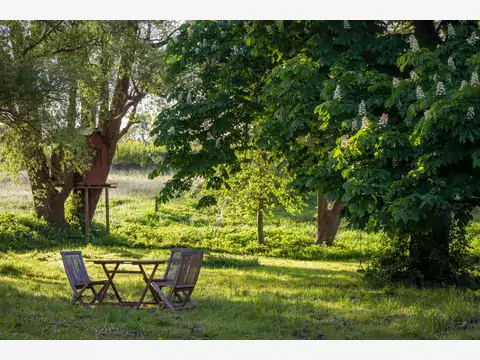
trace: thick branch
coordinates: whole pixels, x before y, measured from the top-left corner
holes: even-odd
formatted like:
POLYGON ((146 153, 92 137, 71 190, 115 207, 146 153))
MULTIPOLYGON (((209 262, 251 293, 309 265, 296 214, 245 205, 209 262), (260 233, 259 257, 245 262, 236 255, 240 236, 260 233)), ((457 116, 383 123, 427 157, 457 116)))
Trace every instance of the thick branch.
POLYGON ((112 119, 117 120, 118 120, 123 118, 127 113, 133 105, 135 110, 138 104, 144 96, 143 94, 141 95, 135 96, 131 102, 126 103, 120 114, 119 114, 112 119))
POLYGON ((120 131, 119 136, 118 138, 120 139, 125 135, 126 135, 129 130, 133 125, 141 123, 137 121, 133 121, 131 122, 130 122, 120 131))
POLYGON ((57 199, 63 202, 67 199, 74 186, 74 171, 70 171, 65 175, 63 187, 57 196, 57 199))
POLYGON ((346 205, 337 200, 335 200, 332 206, 331 211, 337 215, 339 215, 342 210, 346 205))
MULTIPOLYGON (((171 33, 167 35, 167 38, 163 40, 152 44, 152 46, 159 47, 161 47, 167 44, 171 39, 171 38, 175 32, 176 32, 181 28, 179 27, 175 29, 171 32, 171 33)), ((151 42, 158 40, 156 39, 150 39, 151 42)))
POLYGON ((55 24, 48 30, 46 30, 42 37, 36 42, 24 49, 23 54, 24 56, 28 54, 28 52, 32 50, 48 38, 52 32, 54 32, 58 26, 62 23, 63 23, 63 20, 60 20, 59 22, 55 24))

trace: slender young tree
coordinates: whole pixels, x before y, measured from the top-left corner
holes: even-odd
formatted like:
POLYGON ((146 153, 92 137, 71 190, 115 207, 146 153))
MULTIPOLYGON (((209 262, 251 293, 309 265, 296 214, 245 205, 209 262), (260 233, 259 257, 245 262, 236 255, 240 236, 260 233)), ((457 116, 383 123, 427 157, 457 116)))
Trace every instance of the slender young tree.
MULTIPOLYGON (((264 217, 269 214, 276 206, 283 206, 289 213, 296 213, 304 207, 304 203, 302 197, 293 189, 289 188, 289 184, 293 181, 291 174, 289 174, 285 167, 279 169, 278 164, 274 156, 262 150, 254 149, 245 152, 241 157, 241 170, 230 175, 228 179, 219 190, 215 190, 204 188, 200 193, 203 199, 214 199, 213 204, 217 203, 228 204, 228 208, 237 215, 250 217, 254 213, 256 214, 257 232, 258 243, 265 244, 264 225, 264 217)), ((209 206, 213 203, 207 203, 209 206)))

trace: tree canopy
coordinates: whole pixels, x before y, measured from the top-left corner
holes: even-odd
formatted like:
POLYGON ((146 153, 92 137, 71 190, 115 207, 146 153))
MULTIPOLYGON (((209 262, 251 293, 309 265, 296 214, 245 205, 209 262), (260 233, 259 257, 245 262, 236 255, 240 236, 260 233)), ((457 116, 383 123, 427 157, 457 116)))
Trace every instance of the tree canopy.
MULTIPOLYGON (((3 128, 0 152, 3 167, 15 170, 25 169, 32 187, 35 209, 38 216, 58 225, 65 225, 64 204, 84 171, 90 167, 92 150, 88 144, 86 136, 94 130, 99 131, 108 150, 108 161, 110 166, 118 141, 141 119, 137 114, 137 107, 147 94, 159 97, 164 96, 162 73, 164 61, 164 48, 176 28, 175 22, 167 21, 1 21, 0 26, 0 76, 0 122, 3 128)), ((90 207, 94 210, 101 192, 96 190, 90 207)), ((109 172, 103 174, 105 183, 109 172)))
POLYGON ((204 177, 211 188, 220 188, 230 175, 241 168, 238 154, 252 146, 275 153, 295 176, 291 184, 302 191, 320 190, 328 200, 347 205, 345 214, 354 226, 385 231, 392 240, 410 242, 409 258, 397 268, 406 276, 413 276, 421 282, 439 279, 450 281, 458 275, 457 251, 452 247, 465 242, 462 232, 472 210, 478 205, 478 151, 475 145, 479 134, 476 128, 478 105, 478 22, 470 21, 245 21, 238 22, 201 21, 184 24, 176 41, 167 48, 167 61, 169 69, 170 103, 159 115, 153 134, 168 149, 163 166, 153 176, 170 166, 177 171, 159 196, 165 202, 186 190, 196 176, 204 177), (216 171, 219 167, 231 169, 222 173, 216 171))

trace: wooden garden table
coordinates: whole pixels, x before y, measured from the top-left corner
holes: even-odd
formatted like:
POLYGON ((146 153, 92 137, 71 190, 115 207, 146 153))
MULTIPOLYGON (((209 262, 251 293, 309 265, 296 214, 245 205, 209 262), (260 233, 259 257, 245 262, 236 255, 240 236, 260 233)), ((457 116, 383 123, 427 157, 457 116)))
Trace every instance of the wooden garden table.
POLYGON ((92 262, 95 264, 101 265, 107 277, 107 284, 104 290, 100 296, 99 304, 117 304, 115 303, 105 303, 103 300, 110 286, 111 286, 118 301, 118 305, 127 306, 135 306, 138 310, 142 304, 153 304, 158 305, 162 301, 151 285, 151 283, 154 278, 159 265, 164 264, 168 261, 164 260, 144 260, 108 259, 102 260, 98 259, 86 260, 88 262, 92 262), (146 284, 139 301, 123 301, 113 281, 116 274, 141 274, 146 284), (121 265, 134 265, 138 266, 139 270, 121 270, 119 269, 121 265), (153 296, 154 301, 144 301, 146 294, 149 289, 153 296), (149 265, 153 265, 153 269, 150 275, 148 277, 144 267, 149 265), (108 269, 106 265, 114 265, 113 269, 108 269))

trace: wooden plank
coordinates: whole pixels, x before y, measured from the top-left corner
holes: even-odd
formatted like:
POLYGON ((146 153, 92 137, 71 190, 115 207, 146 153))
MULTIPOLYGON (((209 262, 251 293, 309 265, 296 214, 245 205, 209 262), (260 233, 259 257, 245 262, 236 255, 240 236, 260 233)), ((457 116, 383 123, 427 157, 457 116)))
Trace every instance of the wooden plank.
POLYGON ((85 203, 84 207, 85 211, 85 220, 84 218, 85 224, 85 232, 86 236, 89 232, 90 226, 89 218, 90 220, 89 213, 89 190, 87 189, 85 189, 85 203))
POLYGON ((105 192, 106 210, 106 228, 107 236, 109 233, 109 195, 108 188, 109 187, 105 188, 105 192))
POLYGON ((138 265, 136 264, 151 265, 156 265, 165 264, 166 262, 166 260, 132 260, 132 264, 138 265))
POLYGON ((131 260, 125 259, 87 259, 86 262, 91 262, 97 264, 122 264, 139 265, 137 264, 148 265, 164 264, 168 261, 166 260, 145 260, 135 259, 131 260))
POLYGON ((118 187, 118 183, 104 184, 90 185, 86 185, 83 183, 77 183, 73 186, 75 186, 75 188, 112 188, 116 188, 118 187))

